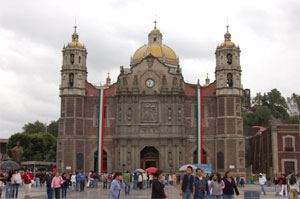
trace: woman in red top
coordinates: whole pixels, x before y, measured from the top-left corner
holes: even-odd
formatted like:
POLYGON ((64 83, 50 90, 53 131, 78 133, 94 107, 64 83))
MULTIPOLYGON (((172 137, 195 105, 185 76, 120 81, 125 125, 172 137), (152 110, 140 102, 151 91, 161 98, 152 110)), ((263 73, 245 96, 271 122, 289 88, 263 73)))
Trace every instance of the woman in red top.
POLYGON ((25 198, 30 198, 31 188, 31 180, 33 179, 33 175, 28 168, 26 171, 26 173, 24 173, 22 177, 24 181, 25 193, 25 198))

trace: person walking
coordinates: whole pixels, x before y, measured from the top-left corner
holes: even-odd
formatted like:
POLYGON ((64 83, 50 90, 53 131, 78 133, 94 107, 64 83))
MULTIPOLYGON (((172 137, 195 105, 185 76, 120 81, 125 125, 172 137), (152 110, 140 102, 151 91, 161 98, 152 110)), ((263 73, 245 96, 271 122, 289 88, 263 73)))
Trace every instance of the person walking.
POLYGON ((223 190, 225 187, 225 185, 222 179, 221 180, 221 175, 219 173, 215 173, 213 176, 212 180, 210 184, 209 189, 210 189, 212 194, 211 193, 212 197, 210 198, 215 199, 222 199, 223 197, 223 190))
POLYGON ((51 186, 52 182, 54 176, 52 170, 49 170, 47 174, 44 177, 42 181, 42 183, 45 183, 46 181, 47 193, 47 197, 48 199, 52 199, 53 197, 53 190, 51 186))
POLYGON ((203 171, 199 168, 196 169, 195 186, 194 199, 203 199, 210 195, 208 184, 207 178, 203 176, 203 171))
POLYGON ((263 193, 265 197, 266 194, 265 187, 264 187, 266 182, 267 182, 266 178, 265 177, 261 172, 259 175, 260 192, 261 193, 263 193))
POLYGON ((144 172, 143 175, 143 188, 149 188, 147 186, 147 182, 148 178, 146 172, 144 172))
POLYGON ((54 188, 55 198, 56 199, 60 199, 60 193, 61 187, 63 183, 63 180, 61 176, 60 176, 58 171, 56 171, 55 175, 52 180, 51 187, 53 190, 54 188))
POLYGON ((229 170, 227 171, 226 171, 224 176, 223 181, 225 185, 224 189, 223 190, 223 198, 226 199, 234 199, 234 193, 235 191, 236 195, 239 195, 239 192, 236 184, 235 181, 232 176, 230 170, 229 170))
POLYGON ((4 170, 0 168, 0 199, 2 196, 3 189, 5 189, 6 182, 5 178, 5 174, 4 170))
POLYGON ((80 186, 80 192, 83 192, 84 190, 86 177, 83 172, 80 172, 79 178, 80 186))
POLYGON ((6 177, 6 188, 5 197, 7 198, 11 198, 12 194, 12 187, 13 189, 12 184, 11 182, 13 173, 11 169, 7 174, 6 177))
POLYGON ((245 179, 243 175, 240 177, 240 186, 244 188, 245 183, 245 179))
POLYGON ((134 178, 133 183, 133 188, 134 190, 137 189, 138 181, 139 175, 136 173, 134 173, 133 180, 134 178))
POLYGON ((22 179, 20 173, 19 174, 18 170, 15 170, 12 176, 11 182, 12 184, 12 191, 11 198, 18 198, 18 192, 20 184, 22 184, 22 179))
POLYGON ((105 175, 104 173, 102 179, 103 183, 103 189, 107 189, 107 184, 108 174, 105 173, 105 175))
POLYGON ((129 195, 130 193, 130 173, 128 170, 124 175, 125 190, 125 195, 129 195))
POLYGON ((279 178, 276 173, 274 177, 275 191, 275 196, 279 196, 279 194, 280 180, 279 178))
POLYGON ((141 172, 138 177, 138 187, 141 189, 143 189, 143 177, 141 172))
POLYGON ((290 192, 289 193, 289 199, 297 199, 298 197, 299 187, 299 183, 298 185, 297 179, 295 175, 292 175, 289 181, 290 192))
POLYGON ((62 174, 63 184, 61 186, 62 194, 62 198, 66 198, 67 194, 67 191, 70 183, 70 179, 66 173, 64 173, 62 174))
POLYGON ((31 181, 33 180, 33 176, 29 169, 27 169, 25 173, 24 172, 22 179, 23 177, 24 182, 25 192, 25 198, 30 198, 31 192, 31 187, 32 183, 31 181))
POLYGON ((175 174, 175 172, 172 177, 172 178, 173 183, 172 181, 174 187, 176 184, 177 178, 175 174))
POLYGON ((110 190, 110 199, 120 199, 121 195, 121 189, 124 189, 125 187, 123 181, 122 182, 123 178, 122 173, 118 172, 114 175, 111 185, 110 190))
POLYGON ((79 191, 80 189, 80 177, 81 173, 79 172, 77 172, 76 176, 75 180, 76 178, 76 191, 79 191))
POLYGON ((74 171, 71 176, 71 178, 72 190, 76 190, 76 172, 74 171))
POLYGON ((113 177, 112 173, 110 173, 107 179, 107 183, 108 189, 110 189, 111 183, 113 179, 113 177))
POLYGON ((282 175, 281 182, 282 184, 282 188, 280 194, 282 196, 288 196, 287 183, 286 175, 282 175))
POLYGON ((94 188, 98 188, 99 176, 98 172, 95 172, 94 175, 94 188))
POLYGON ((158 170, 154 173, 152 185, 152 190, 151 199, 161 199, 166 198, 165 192, 164 189, 166 182, 166 181, 161 182, 162 180, 163 175, 163 171, 162 170, 158 170))
POLYGON ((180 180, 180 187, 179 185, 180 190, 179 193, 181 197, 182 195, 182 199, 192 199, 194 194, 195 194, 195 178, 192 174, 193 172, 193 168, 190 166, 188 166, 186 172, 186 174, 181 175, 180 180))
POLYGON ((41 177, 40 173, 41 175, 40 171, 37 171, 35 175, 35 178, 34 178, 36 185, 36 187, 39 187, 40 185, 40 175, 41 177))

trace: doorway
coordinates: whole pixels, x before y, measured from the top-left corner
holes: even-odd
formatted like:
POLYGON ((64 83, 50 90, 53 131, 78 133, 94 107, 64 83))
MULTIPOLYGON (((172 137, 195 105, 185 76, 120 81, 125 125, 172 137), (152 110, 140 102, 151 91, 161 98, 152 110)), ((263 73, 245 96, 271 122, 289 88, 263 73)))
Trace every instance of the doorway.
MULTIPOLYGON (((202 151, 203 160, 202 164, 207 164, 207 154, 205 150, 203 148, 202 151)), ((193 162, 196 163, 197 161, 197 150, 195 150, 193 154, 193 162)))
POLYGON ((146 147, 140 152, 141 162, 141 168, 145 170, 146 169, 150 167, 160 168, 159 167, 159 154, 158 150, 154 147, 146 147))
MULTIPOLYGON (((103 173, 107 173, 107 153, 104 149, 103 152, 103 173)), ((97 164, 98 156, 98 152, 97 150, 94 154, 94 171, 97 172, 97 164)))

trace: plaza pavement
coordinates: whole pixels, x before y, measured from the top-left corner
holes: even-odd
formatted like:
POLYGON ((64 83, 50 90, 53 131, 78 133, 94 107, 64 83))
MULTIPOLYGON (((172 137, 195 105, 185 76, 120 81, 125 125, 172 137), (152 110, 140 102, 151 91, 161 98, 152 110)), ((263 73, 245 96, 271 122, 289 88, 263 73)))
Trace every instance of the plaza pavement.
MULTIPOLYGON (((67 198, 74 199, 97 199, 95 198, 104 199, 109 199, 109 190, 107 189, 103 190, 101 183, 98 189, 87 188, 86 187, 84 192, 69 191, 67 195, 67 198)), ((130 195, 125 195, 123 190, 121 194, 121 198, 119 199, 150 199, 151 195, 151 189, 144 189, 142 190, 131 190, 130 195)), ((32 198, 39 199, 43 199, 47 198, 46 193, 46 187, 39 188, 33 187, 32 190, 31 194, 32 198)), ((169 185, 171 186, 166 186, 166 191, 168 195, 168 198, 173 199, 182 199, 179 195, 179 187, 177 186, 173 186, 169 185)), ((266 185, 267 196, 263 196, 260 198, 265 199, 286 199, 289 197, 275 197, 274 186, 268 187, 266 185)), ((245 188, 239 188, 240 194, 240 196, 236 196, 235 199, 244 199, 244 190, 259 190, 259 185, 246 185, 245 188)), ((24 198, 24 187, 21 187, 19 191, 19 197, 20 199, 24 198)), ((3 198, 5 197, 5 193, 3 193, 3 198)))

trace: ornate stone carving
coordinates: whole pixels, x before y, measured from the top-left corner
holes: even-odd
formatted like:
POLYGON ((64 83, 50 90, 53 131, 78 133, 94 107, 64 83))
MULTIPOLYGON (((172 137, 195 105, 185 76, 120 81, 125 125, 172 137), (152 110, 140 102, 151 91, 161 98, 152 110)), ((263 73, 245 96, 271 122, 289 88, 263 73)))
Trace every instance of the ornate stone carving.
POLYGON ((168 109, 168 120, 171 121, 172 119, 172 110, 170 106, 168 109))
POLYGON ((154 61, 152 57, 148 57, 150 58, 146 58, 148 59, 146 60, 149 68, 150 68, 154 65, 153 64, 154 61))
POLYGON ((128 121, 131 121, 132 119, 132 110, 130 106, 128 109, 128 114, 127 115, 128 117, 128 121))
POLYGON ((182 113, 181 108, 178 108, 178 121, 181 121, 182 117, 182 113))
POLYGON ((178 84, 177 86, 178 82, 177 84, 177 77, 173 77, 173 84, 172 82, 173 88, 177 88, 178 84))
POLYGON ((158 122, 158 110, 157 103, 152 103, 148 102, 150 103, 142 103, 142 122, 158 122))

